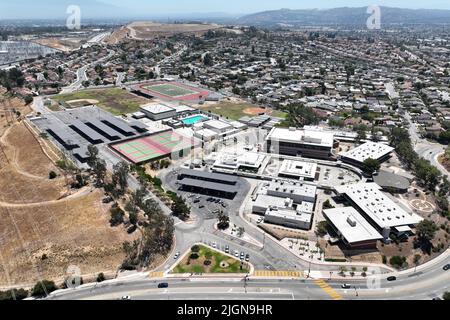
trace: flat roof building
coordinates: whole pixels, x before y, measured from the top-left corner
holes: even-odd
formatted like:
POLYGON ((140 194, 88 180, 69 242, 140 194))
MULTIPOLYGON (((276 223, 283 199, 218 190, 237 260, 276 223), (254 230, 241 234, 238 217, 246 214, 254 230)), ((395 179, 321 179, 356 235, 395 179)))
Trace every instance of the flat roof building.
POLYGON ((423 220, 420 216, 411 212, 407 212, 386 195, 381 192, 381 187, 375 183, 359 183, 341 186, 337 186, 335 189, 338 194, 343 195, 353 203, 355 207, 359 208, 361 212, 376 229, 381 232, 384 238, 388 239, 393 228, 404 226, 415 226, 423 220))
POLYGON ((312 185, 305 184, 299 183, 293 183, 282 181, 271 182, 267 187, 266 192, 269 195, 285 198, 289 198, 293 199, 295 203, 300 203, 304 201, 311 202, 315 202, 316 198, 317 191, 317 187, 312 185))
POLYGON ((232 130, 230 129, 234 129, 232 125, 230 123, 218 120, 211 120, 203 123, 203 127, 207 129, 209 129, 220 134, 232 130))
POLYGON ((266 223, 270 223, 285 226, 291 228, 295 228, 299 229, 308 230, 311 228, 313 214, 309 213, 299 212, 295 210, 290 209, 278 208, 270 208, 266 211, 264 220, 266 223))
POLYGON ((300 161, 292 160, 284 160, 282 163, 278 173, 279 177, 291 178, 293 179, 309 181, 314 181, 316 176, 318 166, 316 163, 300 161))
POLYGON ((352 249, 360 249, 375 248, 378 240, 382 240, 383 236, 355 209, 352 207, 346 207, 342 208, 328 209, 323 210, 324 215, 327 220, 344 244, 352 249))
POLYGON ((385 171, 381 170, 381 171, 373 175, 374 182, 381 186, 384 191, 394 193, 407 193, 411 185, 410 180, 407 178, 400 175, 385 171))
POLYGON ((359 166, 363 164, 365 160, 369 159, 373 159, 382 162, 388 159, 390 155, 395 149, 386 144, 371 142, 367 142, 347 152, 341 154, 342 161, 359 166))
POLYGON ((293 128, 279 128, 275 127, 270 132, 266 139, 268 152, 273 153, 292 156, 298 156, 314 158, 327 159, 332 158, 332 151, 334 147, 334 137, 333 133, 299 129, 293 128))
POLYGON ((240 170, 247 170, 256 171, 260 168, 266 157, 265 155, 251 152, 249 152, 242 154, 238 155, 226 154, 221 154, 215 162, 213 168, 217 169, 240 170))
POLYGON ((177 115, 176 109, 173 108, 163 104, 146 104, 148 105, 141 106, 140 109, 147 117, 155 121, 161 120, 169 118, 174 117, 177 115))

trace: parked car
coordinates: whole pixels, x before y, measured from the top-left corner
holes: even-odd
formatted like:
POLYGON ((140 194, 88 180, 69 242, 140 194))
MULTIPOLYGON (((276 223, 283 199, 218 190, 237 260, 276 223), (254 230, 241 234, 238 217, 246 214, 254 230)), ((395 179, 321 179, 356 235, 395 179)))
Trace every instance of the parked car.
POLYGON ((391 281, 395 281, 398 279, 394 276, 391 276, 387 278, 387 281, 393 282, 391 281))
POLYGON ((235 257, 238 258, 239 258, 239 251, 235 250, 234 253, 235 257))
POLYGON ((248 253, 245 257, 245 261, 248 262, 250 261, 250 256, 248 253))
POLYGON ((348 284, 344 284, 340 287, 343 289, 349 289, 352 287, 348 284))
POLYGON ((174 258, 175 260, 179 258, 180 254, 180 252, 177 252, 174 256, 174 258))
POLYGON ((123 300, 131 300, 131 296, 125 295, 127 296, 124 296, 120 299, 123 300))
POLYGON ((158 286, 158 288, 168 288, 169 286, 169 284, 167 283, 159 283, 158 286))
POLYGON ((212 242, 212 247, 215 248, 217 248, 217 245, 215 241, 213 244, 212 242))
POLYGON ((444 271, 448 271, 450 268, 450 264, 448 264, 444 266, 443 269, 444 271))
POLYGON ((240 257, 241 260, 244 260, 245 259, 245 255, 244 252, 241 252, 240 257))
POLYGON ((200 204, 199 209, 201 209, 205 208, 205 205, 201 205, 200 204))
POLYGON ((230 251, 229 247, 227 244, 225 247, 225 253, 229 253, 230 251))
POLYGON ((264 219, 265 218, 261 217, 257 220, 257 224, 261 224, 264 220, 264 219))
POLYGON ((200 203, 200 200, 198 199, 196 199, 192 202, 195 204, 196 203, 200 203))

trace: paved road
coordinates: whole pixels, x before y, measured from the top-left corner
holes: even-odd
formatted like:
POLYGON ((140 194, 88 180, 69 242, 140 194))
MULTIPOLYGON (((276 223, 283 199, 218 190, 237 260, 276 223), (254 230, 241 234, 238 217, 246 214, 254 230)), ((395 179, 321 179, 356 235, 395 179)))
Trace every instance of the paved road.
POLYGON ((450 282, 450 271, 443 271, 442 266, 450 262, 448 257, 438 263, 430 264, 414 273, 410 271, 397 274, 397 281, 387 282, 386 276, 376 277, 371 277, 367 280, 324 281, 295 279, 264 279, 250 278, 246 285, 242 278, 228 279, 175 279, 155 280, 147 278, 128 281, 118 281, 100 284, 95 287, 85 287, 57 292, 48 298, 61 300, 68 299, 119 299, 125 295, 130 295, 134 299, 179 299, 184 300, 197 299, 201 300, 216 299, 245 299, 288 299, 305 300, 312 299, 316 300, 339 299, 351 300, 356 299, 372 299, 391 300, 395 299, 428 300, 437 297, 441 297, 444 292, 449 290, 450 282), (163 281, 169 283, 169 289, 158 289, 156 284, 163 281), (352 287, 346 290, 341 287, 345 281, 352 287))

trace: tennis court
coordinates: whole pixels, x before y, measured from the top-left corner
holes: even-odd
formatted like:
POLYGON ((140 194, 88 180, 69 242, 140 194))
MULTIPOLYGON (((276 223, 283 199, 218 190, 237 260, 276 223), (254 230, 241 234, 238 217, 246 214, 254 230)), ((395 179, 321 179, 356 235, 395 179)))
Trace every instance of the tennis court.
POLYGON ((137 164, 165 157, 171 156, 172 153, 177 153, 183 150, 190 149, 193 147, 191 140, 172 131, 166 131, 150 136, 139 138, 110 146, 115 150, 134 163, 137 164))
POLYGON ((157 82, 150 82, 142 84, 138 84, 131 87, 136 92, 147 97, 155 97, 163 100, 188 101, 196 101, 201 100, 209 96, 210 92, 204 89, 182 83, 176 82, 164 82, 161 81, 157 82))

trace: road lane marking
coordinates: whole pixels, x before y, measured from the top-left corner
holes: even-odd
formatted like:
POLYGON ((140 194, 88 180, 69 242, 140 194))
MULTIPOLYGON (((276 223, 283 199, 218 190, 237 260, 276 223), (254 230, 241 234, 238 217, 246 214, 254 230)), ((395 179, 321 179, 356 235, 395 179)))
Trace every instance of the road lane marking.
POLYGON ((258 277, 277 277, 296 278, 302 278, 303 276, 303 272, 299 271, 276 271, 260 270, 256 270, 253 275, 253 276, 258 277))
POLYGON ((163 278, 164 276, 164 272, 160 271, 162 272, 152 272, 149 274, 149 278, 163 278))
POLYGON ((314 283, 330 296, 333 300, 343 300, 343 297, 327 284, 325 281, 321 280, 315 280, 314 283))

